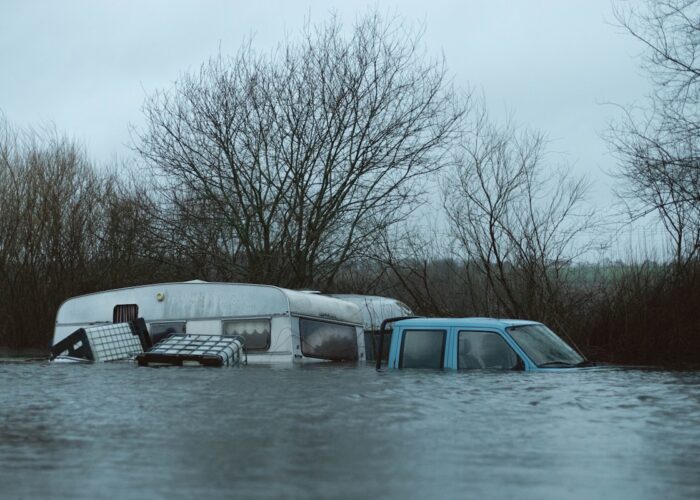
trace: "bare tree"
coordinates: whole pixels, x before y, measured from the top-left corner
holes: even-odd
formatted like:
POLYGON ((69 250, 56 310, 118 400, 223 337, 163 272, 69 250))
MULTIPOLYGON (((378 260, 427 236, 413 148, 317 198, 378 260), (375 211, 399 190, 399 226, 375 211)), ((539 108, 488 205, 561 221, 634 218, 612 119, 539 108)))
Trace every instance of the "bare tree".
POLYGON ((337 18, 318 26, 307 26, 298 42, 287 42, 269 56, 258 54, 249 46, 232 58, 219 55, 194 72, 183 75, 172 89, 154 94, 143 105, 148 128, 137 134, 137 149, 159 176, 164 205, 162 224, 168 229, 165 244, 193 261, 206 261, 205 269, 224 279, 234 278, 296 286, 330 286, 341 267, 363 253, 373 234, 406 218, 421 190, 419 178, 444 166, 447 149, 456 137, 464 106, 447 81, 444 63, 427 59, 420 47, 421 36, 395 21, 385 21, 375 13, 360 18, 346 36, 337 18))
POLYGON ((455 245, 454 252, 465 264, 462 276, 473 300, 479 301, 472 306, 485 314, 535 318, 540 320, 557 322, 562 302, 571 299, 575 294, 570 293, 575 285, 568 275, 573 260, 588 248, 589 242, 581 236, 592 226, 593 214, 582 206, 587 184, 585 180, 573 178, 563 167, 548 170, 544 162, 545 140, 540 133, 517 130, 512 126, 499 127, 491 124, 483 111, 476 121, 473 133, 466 137, 458 165, 445 176, 443 184, 443 199, 455 245))
POLYGON ((634 218, 656 211, 672 239, 675 262, 681 263, 695 257, 700 247, 700 89, 700 66, 697 59, 700 54, 700 3, 694 0, 650 0, 640 9, 638 4, 616 3, 615 16, 622 27, 644 45, 643 68, 653 84, 653 90, 644 109, 629 107, 625 111, 622 119, 611 125, 607 135, 613 151, 619 158, 621 165, 620 173, 626 184, 621 193, 625 200, 629 200, 634 218))

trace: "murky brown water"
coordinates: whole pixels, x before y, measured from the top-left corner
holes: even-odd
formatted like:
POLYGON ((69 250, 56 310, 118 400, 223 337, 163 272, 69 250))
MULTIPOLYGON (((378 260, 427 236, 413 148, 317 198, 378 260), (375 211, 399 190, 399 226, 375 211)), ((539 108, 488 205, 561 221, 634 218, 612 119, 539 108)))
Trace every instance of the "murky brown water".
POLYGON ((671 372, 644 370, 595 370, 555 373, 508 373, 376 372, 369 367, 319 366, 274 368, 253 366, 229 369, 177 368, 154 369, 125 364, 84 366, 0 362, 0 498, 150 498, 265 497, 276 498, 633 498, 700 498, 700 372, 671 372))

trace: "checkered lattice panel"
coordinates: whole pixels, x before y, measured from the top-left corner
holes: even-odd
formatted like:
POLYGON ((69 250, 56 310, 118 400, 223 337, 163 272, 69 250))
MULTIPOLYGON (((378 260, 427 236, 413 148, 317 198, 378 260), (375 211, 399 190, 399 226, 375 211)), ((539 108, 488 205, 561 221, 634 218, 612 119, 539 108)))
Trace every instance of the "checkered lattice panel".
POLYGON ((141 343, 138 337, 132 333, 130 326, 126 323, 121 323, 88 328, 85 329, 96 361, 109 361, 121 359, 128 359, 143 351, 141 343))
POLYGON ((228 337, 201 335, 175 335, 165 339, 149 350, 149 353, 169 355, 220 356, 225 364, 229 364, 235 359, 234 354, 239 350, 235 339, 228 337))

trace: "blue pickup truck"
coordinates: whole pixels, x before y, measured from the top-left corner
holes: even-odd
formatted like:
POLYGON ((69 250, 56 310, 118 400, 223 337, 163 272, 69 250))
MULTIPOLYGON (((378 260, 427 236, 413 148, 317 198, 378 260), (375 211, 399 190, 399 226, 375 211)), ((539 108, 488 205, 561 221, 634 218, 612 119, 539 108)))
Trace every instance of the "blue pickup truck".
POLYGON ((542 323, 532 321, 484 318, 412 318, 408 319, 396 319, 393 323, 388 359, 388 368, 422 368, 462 370, 487 369, 537 371, 549 371, 567 368, 589 366, 593 365, 542 323))

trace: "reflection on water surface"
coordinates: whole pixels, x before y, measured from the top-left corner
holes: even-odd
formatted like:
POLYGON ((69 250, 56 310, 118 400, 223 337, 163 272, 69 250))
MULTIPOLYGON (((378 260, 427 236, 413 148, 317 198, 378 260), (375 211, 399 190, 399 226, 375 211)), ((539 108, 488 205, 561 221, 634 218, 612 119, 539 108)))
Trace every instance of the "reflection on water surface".
POLYGON ((568 497, 573 498, 700 498, 700 372, 671 372, 636 370, 589 370, 535 373, 397 371, 377 373, 369 367, 337 366, 149 369, 127 364, 49 366, 44 363, 0 363, 0 484, 3 498, 48 497, 94 498, 109 494, 119 498, 228 496, 346 498, 379 495, 383 498, 514 498, 568 497))

